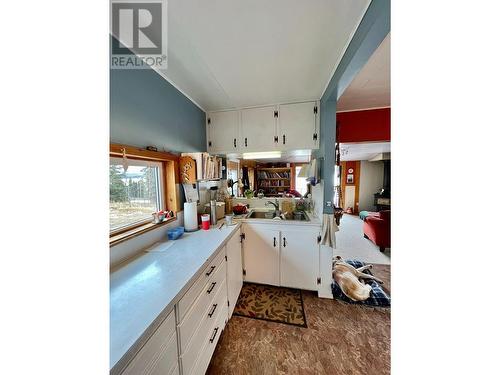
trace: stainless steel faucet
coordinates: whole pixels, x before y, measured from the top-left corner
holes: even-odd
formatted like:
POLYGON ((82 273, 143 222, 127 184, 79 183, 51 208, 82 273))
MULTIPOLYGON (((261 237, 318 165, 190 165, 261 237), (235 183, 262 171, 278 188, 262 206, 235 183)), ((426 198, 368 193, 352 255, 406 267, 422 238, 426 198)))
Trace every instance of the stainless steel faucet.
POLYGON ((280 212, 279 209, 279 203, 277 199, 275 199, 275 202, 269 201, 268 200, 265 204, 265 206, 267 206, 271 204, 275 207, 276 215, 278 216, 280 212))

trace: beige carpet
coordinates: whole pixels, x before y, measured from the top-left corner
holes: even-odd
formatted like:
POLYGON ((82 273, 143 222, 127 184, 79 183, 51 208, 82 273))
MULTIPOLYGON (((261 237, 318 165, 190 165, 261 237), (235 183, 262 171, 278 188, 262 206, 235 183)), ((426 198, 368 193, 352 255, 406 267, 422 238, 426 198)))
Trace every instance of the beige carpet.
POLYGON ((363 233, 363 221, 356 215, 352 215, 344 214, 341 219, 341 223, 339 227, 339 232, 336 233, 336 249, 334 249, 334 256, 340 255, 343 259, 353 259, 362 261, 366 263, 381 264, 390 264, 391 249, 387 248, 384 253, 380 252, 379 247, 369 240, 364 238, 363 233))

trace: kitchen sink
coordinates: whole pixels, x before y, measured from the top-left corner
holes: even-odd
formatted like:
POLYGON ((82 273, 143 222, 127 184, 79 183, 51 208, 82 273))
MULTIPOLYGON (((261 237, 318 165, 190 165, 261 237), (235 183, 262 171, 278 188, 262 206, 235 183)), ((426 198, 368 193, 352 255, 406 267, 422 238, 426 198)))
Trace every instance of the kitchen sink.
POLYGON ((252 210, 248 217, 248 218, 263 219, 272 219, 276 217, 276 212, 274 211, 258 211, 252 210))
POLYGON ((286 219, 284 220, 297 221, 310 221, 310 220, 304 211, 296 211, 292 213, 294 214, 284 218, 286 219))
MULTIPOLYGON (((255 210, 251 210, 247 217, 249 219, 273 219, 278 220, 276 213, 276 211, 272 210, 257 210, 253 209, 255 210)), ((295 211, 294 213, 285 217, 285 221, 310 221, 310 220, 306 213, 302 211, 295 211)))

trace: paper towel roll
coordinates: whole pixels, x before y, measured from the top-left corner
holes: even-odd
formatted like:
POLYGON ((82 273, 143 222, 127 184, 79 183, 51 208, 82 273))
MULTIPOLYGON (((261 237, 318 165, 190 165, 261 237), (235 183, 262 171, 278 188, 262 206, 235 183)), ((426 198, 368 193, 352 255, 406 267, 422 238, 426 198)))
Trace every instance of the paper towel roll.
POLYGON ((184 205, 184 223, 185 231, 194 231, 198 230, 197 206, 197 202, 185 202, 184 205))

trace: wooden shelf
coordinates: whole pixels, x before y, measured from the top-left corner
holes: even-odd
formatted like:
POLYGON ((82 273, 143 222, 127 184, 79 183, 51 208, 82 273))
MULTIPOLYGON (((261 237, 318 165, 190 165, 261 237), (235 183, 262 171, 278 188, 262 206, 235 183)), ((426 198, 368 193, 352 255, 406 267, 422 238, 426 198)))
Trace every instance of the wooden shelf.
POLYGON ((263 168, 257 167, 258 170, 267 170, 274 171, 279 170, 286 171, 291 170, 291 167, 269 167, 263 168))
POLYGON ((276 178, 272 178, 258 177, 259 180, 290 180, 290 177, 276 178))

